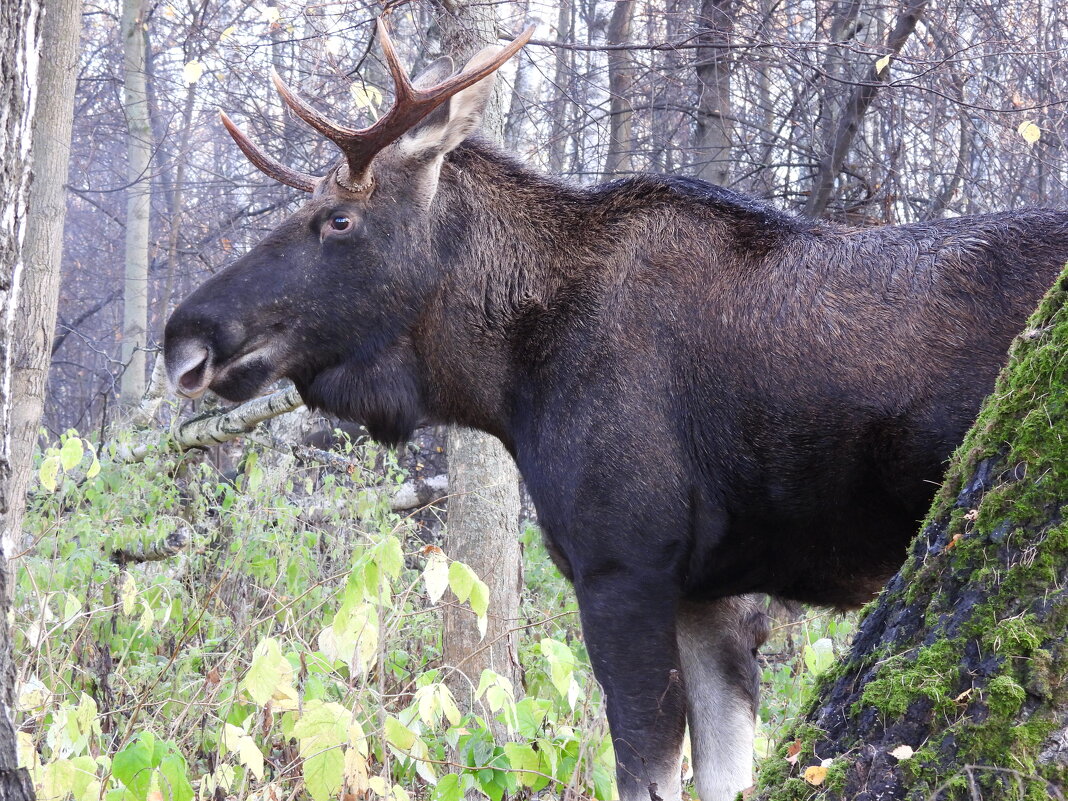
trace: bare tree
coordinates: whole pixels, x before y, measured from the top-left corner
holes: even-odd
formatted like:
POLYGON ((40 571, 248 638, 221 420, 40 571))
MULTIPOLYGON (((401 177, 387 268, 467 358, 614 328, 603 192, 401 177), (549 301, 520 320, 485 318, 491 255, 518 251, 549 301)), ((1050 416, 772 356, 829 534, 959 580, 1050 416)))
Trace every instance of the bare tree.
MULTIPOLYGON (((471 612, 455 603, 446 607, 444 618, 443 651, 445 664, 458 668, 463 676, 453 675, 449 681, 457 697, 469 703, 483 670, 489 669, 519 685, 517 622, 522 581, 522 561, 518 537, 519 503, 518 474, 512 459, 498 439, 473 429, 451 428, 448 433, 449 493, 446 550, 449 556, 469 565, 487 583, 489 591, 488 621, 483 637, 471 612)), ((441 15, 443 50, 461 63, 488 44, 495 43, 497 22, 492 6, 476 3, 465 3, 452 6, 441 15)), ((499 79, 483 121, 483 132, 497 142, 503 141, 506 88, 499 79)))

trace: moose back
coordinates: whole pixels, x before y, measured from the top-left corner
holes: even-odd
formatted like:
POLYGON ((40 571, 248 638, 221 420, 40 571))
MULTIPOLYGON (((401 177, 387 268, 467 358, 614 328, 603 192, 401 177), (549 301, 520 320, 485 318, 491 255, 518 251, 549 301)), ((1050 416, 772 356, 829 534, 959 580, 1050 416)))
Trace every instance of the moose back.
POLYGON ((344 158, 323 177, 300 174, 265 155, 224 116, 224 122, 248 157, 265 173, 311 195, 306 204, 252 250, 187 297, 166 325, 164 357, 174 387, 192 398, 209 388, 232 401, 248 400, 281 376, 291 378, 308 405, 361 423, 381 442, 399 443, 423 423, 444 422, 476 427, 502 439, 527 481, 552 557, 574 585, 593 669, 604 688, 623 801, 677 801, 680 796, 680 746, 688 722, 701 800, 725 801, 750 784, 758 673, 755 656, 767 623, 751 592, 844 608, 865 602, 899 566, 952 450, 963 438, 1025 318, 1068 257, 1068 213, 1034 210, 859 231, 798 218, 701 181, 647 175, 582 190, 536 174, 474 138, 496 71, 527 39, 479 53, 457 76, 446 58, 409 83, 382 26, 381 41, 397 87, 397 103, 377 124, 360 131, 331 122, 275 80, 292 111, 338 145, 344 158))

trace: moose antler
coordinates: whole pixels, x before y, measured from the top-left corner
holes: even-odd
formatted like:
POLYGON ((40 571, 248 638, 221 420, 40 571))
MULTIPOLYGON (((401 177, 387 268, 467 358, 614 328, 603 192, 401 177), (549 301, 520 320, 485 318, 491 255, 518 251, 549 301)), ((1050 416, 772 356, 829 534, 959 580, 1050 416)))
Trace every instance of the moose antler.
POLYGON ((421 89, 412 84, 397 55, 383 19, 379 17, 377 26, 381 47, 395 85, 395 100, 393 106, 375 123, 365 129, 353 129, 330 120, 293 93, 276 73, 272 73, 273 82, 284 101, 298 117, 337 145, 345 156, 347 166, 338 172, 336 177, 339 184, 350 191, 366 191, 372 184, 370 169, 374 156, 417 124, 454 95, 492 74, 525 45, 534 32, 534 26, 529 27, 488 62, 477 58, 458 74, 432 87, 421 89))
POLYGON ((225 112, 220 112, 221 120, 224 126, 251 163, 267 175, 284 184, 306 192, 313 192, 320 178, 296 171, 287 167, 263 152, 235 125, 225 112))

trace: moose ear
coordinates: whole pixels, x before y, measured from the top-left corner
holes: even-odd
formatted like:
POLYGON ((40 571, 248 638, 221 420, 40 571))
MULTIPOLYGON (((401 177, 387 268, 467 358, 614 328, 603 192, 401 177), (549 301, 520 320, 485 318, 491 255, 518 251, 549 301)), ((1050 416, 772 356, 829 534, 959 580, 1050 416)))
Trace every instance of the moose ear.
MULTIPOLYGON (((452 96, 449 101, 437 109, 417 126, 405 135, 401 143, 405 153, 414 158, 432 158, 451 151, 478 128, 494 87, 496 73, 492 73, 487 77, 452 96)), ((489 46, 477 53, 464 68, 464 72, 470 72, 492 62, 501 51, 501 47, 489 46)), ((438 65, 440 59, 419 77, 419 81, 438 65)))
POLYGON ((444 81, 454 73, 455 69, 453 59, 448 56, 441 56, 431 63, 411 82, 416 89, 428 89, 444 81))

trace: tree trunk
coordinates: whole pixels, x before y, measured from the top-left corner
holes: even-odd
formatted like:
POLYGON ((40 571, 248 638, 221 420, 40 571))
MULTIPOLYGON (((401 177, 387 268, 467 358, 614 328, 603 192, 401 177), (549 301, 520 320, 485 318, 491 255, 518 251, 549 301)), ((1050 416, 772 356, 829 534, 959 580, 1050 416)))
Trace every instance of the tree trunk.
POLYGON ((32 125, 37 89, 38 50, 42 20, 41 6, 37 0, 4 0, 0 5, 0 319, 2 323, 0 330, 0 801, 27 801, 34 796, 27 772, 18 767, 16 733, 14 727, 15 691, 15 669, 8 626, 10 603, 10 574, 7 561, 15 550, 16 537, 10 523, 12 512, 22 506, 23 498, 12 493, 11 476, 22 468, 12 450, 10 433, 13 413, 14 340, 20 291, 24 280, 23 246, 26 234, 30 181, 32 125))
MULTIPOLYGON (((604 173, 606 179, 633 172, 633 149, 631 88, 635 81, 629 52, 621 49, 608 50, 608 67, 610 106, 608 149, 606 155, 604 173)), ((614 0, 614 6, 607 32, 607 45, 625 45, 630 37, 635 0, 614 0)))
POLYGON ((124 403, 132 406, 139 403, 145 391, 148 289, 148 256, 151 191, 150 165, 152 150, 152 136, 145 76, 145 41, 143 23, 143 0, 123 0, 122 30, 125 50, 124 73, 124 102, 128 129, 127 208, 125 242, 124 310, 121 361, 125 366, 120 385, 120 394, 124 403))
MULTIPOLYGON (((845 161, 865 115, 879 91, 889 78, 890 68, 888 61, 885 65, 877 64, 872 66, 863 80, 855 87, 835 128, 834 134, 826 143, 825 153, 821 159, 813 180, 814 186, 805 208, 805 214, 811 217, 817 217, 823 214, 829 204, 836 180, 844 165, 845 161)), ((884 52, 884 56, 896 56, 912 34, 927 5, 927 0, 908 0, 897 18, 895 25, 888 37, 884 52)))
POLYGON ((47 23, 43 29, 39 81, 39 98, 36 108, 32 142, 34 162, 26 240, 23 253, 25 268, 18 304, 13 354, 11 430, 11 452, 12 456, 11 497, 14 501, 9 512, 8 523, 13 534, 20 531, 24 497, 30 481, 32 454, 43 409, 45 388, 55 333, 66 204, 65 184, 68 172, 82 12, 82 0, 44 0, 47 23))
MULTIPOLYGON (((518 535, 519 508, 518 475, 513 461, 497 438, 470 429, 451 428, 448 435, 449 491, 446 550, 449 557, 469 565, 490 588, 486 637, 481 637, 471 610, 452 604, 444 608, 443 662, 463 673, 450 675, 450 686, 459 701, 470 704, 483 669, 490 669, 519 685, 517 621, 522 580, 522 563, 518 535)), ((443 52, 452 55, 459 65, 485 45, 496 42, 496 22, 492 5, 474 3, 448 7, 441 17, 443 52)), ((482 132, 499 143, 503 137, 506 88, 500 79, 483 121, 482 132)), ((503 728, 494 734, 503 736, 503 728)))
POLYGON ((764 763, 756 798, 766 801, 819 798, 847 801, 954 799, 1042 799, 1062 797, 1068 782, 1068 529, 1064 519, 1068 490, 1068 403, 1064 400, 1068 379, 1068 275, 1066 270, 1013 345, 1009 362, 954 461, 905 565, 865 615, 848 657, 825 678, 804 718, 789 739, 800 750, 794 766, 786 758, 788 745, 764 763))
POLYGON ((731 56, 729 46, 738 4, 737 0, 703 0, 700 14, 696 70, 699 93, 696 130, 696 173, 698 177, 719 185, 727 185, 731 167, 730 150, 733 125, 730 106, 731 56))

